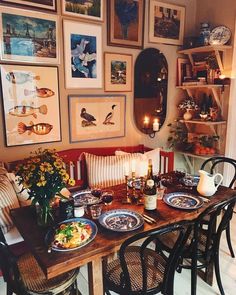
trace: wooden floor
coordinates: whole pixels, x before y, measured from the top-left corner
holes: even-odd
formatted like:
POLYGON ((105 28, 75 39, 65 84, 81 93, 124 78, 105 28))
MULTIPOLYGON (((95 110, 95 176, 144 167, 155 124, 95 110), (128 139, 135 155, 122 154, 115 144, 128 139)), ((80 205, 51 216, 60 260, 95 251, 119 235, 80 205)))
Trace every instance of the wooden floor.
MULTIPOLYGON (((220 259, 220 264, 222 280, 225 292, 226 295, 236 295, 236 259, 230 257, 225 238, 225 234, 223 234, 221 242, 220 259)), ((190 295, 190 271, 185 270, 180 274, 176 272, 175 281, 175 295, 190 295)), ((209 295, 220 294, 217 285, 215 281, 212 287, 208 285, 198 277, 197 295, 209 295)), ((88 295, 87 271, 86 267, 82 267, 80 274, 78 278, 78 285, 82 295, 88 295)), ((232 228, 231 229, 233 246, 236 254, 236 215, 235 213, 231 224, 232 228)), ((5 284, 1 277, 0 282, 0 295, 6 295, 5 284)), ((98 295, 103 295, 101 294, 95 294, 98 295)))

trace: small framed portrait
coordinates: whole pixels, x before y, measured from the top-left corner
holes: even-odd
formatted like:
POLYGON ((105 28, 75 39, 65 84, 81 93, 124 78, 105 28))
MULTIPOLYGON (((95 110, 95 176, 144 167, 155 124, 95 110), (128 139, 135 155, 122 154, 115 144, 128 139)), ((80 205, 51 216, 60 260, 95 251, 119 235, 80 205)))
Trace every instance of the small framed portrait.
POLYGON ((35 1, 27 0, 0 0, 0 4, 4 4, 9 5, 7 4, 12 4, 16 6, 21 6, 21 7, 30 9, 34 8, 46 10, 53 11, 57 11, 57 0, 33 0, 35 1))
POLYGON ((132 91, 132 55, 126 54, 113 53, 105 52, 105 67, 104 65, 105 70, 104 85, 105 91, 116 91, 127 92, 132 91))
POLYGON ((182 45, 183 43, 184 30, 185 14, 185 7, 170 4, 161 2, 154 0, 150 0, 149 13, 149 41, 156 43, 163 43, 175 45, 182 45))

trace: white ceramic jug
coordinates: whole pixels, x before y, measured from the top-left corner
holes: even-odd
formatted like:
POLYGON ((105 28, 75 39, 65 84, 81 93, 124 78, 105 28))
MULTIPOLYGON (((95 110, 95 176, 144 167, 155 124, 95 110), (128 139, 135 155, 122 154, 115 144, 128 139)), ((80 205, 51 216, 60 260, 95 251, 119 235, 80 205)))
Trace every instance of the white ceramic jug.
POLYGON ((198 184, 197 187, 197 191, 203 196, 210 196, 214 195, 217 190, 217 189, 222 182, 223 180, 223 176, 219 173, 217 173, 213 175, 203 170, 199 170, 200 179, 198 184), (217 177, 219 177, 220 180, 219 181, 217 185, 216 186, 215 179, 217 177))

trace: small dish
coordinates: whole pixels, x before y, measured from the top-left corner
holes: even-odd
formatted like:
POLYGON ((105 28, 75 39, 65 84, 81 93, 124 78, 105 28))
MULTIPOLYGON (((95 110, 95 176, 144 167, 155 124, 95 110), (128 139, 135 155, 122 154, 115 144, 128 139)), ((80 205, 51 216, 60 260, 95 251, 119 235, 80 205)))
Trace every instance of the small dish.
POLYGON ((183 192, 173 192, 175 193, 171 193, 164 195, 163 200, 166 204, 175 208, 180 209, 187 210, 191 210, 200 208, 203 204, 203 200, 191 194, 183 192))
POLYGON ((133 179, 129 179, 128 182, 128 186, 131 188, 133 188, 133 182, 134 184, 135 189, 140 190, 141 186, 141 179, 140 178, 136 178, 134 182, 133 179))
POLYGON ((74 205, 75 207, 81 205, 92 205, 97 204, 101 202, 101 199, 92 195, 91 192, 91 190, 83 190, 85 191, 80 191, 73 193, 72 197, 74 198, 74 205))

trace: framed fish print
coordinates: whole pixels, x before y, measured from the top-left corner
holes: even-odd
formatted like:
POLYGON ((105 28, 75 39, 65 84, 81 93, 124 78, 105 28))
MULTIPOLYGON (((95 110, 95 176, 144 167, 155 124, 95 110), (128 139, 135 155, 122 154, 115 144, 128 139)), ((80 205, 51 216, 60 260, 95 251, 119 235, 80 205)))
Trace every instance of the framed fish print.
POLYGON ((105 91, 118 91, 125 92, 132 91, 132 55, 126 54, 111 53, 105 52, 105 74, 104 79, 105 91))
POLYGON ((68 97, 69 103, 69 115, 70 137, 70 142, 75 142, 97 140, 105 139, 110 138, 121 137, 125 136, 125 119, 126 99, 125 95, 72 95, 68 97))
POLYGON ((56 11, 57 9, 57 0, 32 0, 34 1, 26 0, 0 0, 0 4, 13 4, 16 6, 22 6, 26 8, 37 8, 52 11, 56 11))
POLYGON ((81 18, 83 18, 89 20, 98 21, 102 21, 103 19, 103 14, 104 4, 105 0, 92 0, 88 1, 84 0, 82 1, 66 0, 62 0, 62 13, 65 15, 81 18))
POLYGON ((50 14, 46 14, 39 12, 18 9, 6 7, 1 7, 0 20, 0 56, 2 60, 7 61, 27 62, 34 63, 38 63, 59 64, 59 53, 58 30, 58 19, 56 15, 50 14))
POLYGON ((145 0, 122 0, 124 1, 116 0, 107 0, 108 8, 108 45, 116 46, 137 48, 142 49, 143 45, 144 16, 145 0))
POLYGON ((102 86, 102 29, 100 25, 87 23, 64 20, 64 46, 65 68, 65 80, 66 88, 101 88, 102 86))
POLYGON ((161 2, 154 0, 150 0, 149 13, 149 41, 156 43, 161 43, 177 45, 182 45, 183 43, 184 30, 185 14, 185 7, 170 4, 161 2))
POLYGON ((15 65, 11 64, 0 65, 1 83, 5 129, 6 147, 14 146, 61 141, 61 130, 60 115, 59 100, 58 77, 58 68, 56 67, 15 65))

